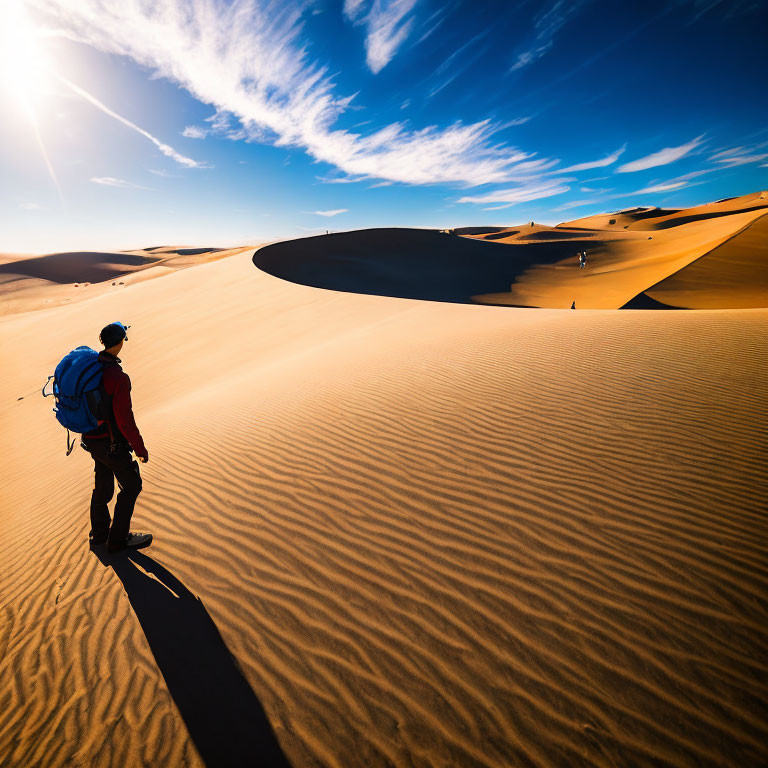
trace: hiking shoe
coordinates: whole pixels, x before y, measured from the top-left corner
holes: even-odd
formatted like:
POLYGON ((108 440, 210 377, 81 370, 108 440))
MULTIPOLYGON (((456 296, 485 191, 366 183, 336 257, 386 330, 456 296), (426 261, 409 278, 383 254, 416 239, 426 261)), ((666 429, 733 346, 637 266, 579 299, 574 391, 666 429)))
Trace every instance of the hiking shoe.
POLYGON ((139 549, 147 547, 152 544, 153 538, 152 534, 146 533, 133 533, 132 531, 124 541, 119 543, 108 541, 108 552, 117 552, 129 549, 139 549))

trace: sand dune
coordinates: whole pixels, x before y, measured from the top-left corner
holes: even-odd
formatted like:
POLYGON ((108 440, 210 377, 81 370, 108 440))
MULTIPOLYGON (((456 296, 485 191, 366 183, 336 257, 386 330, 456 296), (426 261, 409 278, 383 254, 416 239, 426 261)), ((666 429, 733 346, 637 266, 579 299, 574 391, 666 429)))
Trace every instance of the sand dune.
POLYGON ((178 270, 220 259, 242 251, 249 246, 230 249, 159 246, 153 248, 120 252, 66 252, 41 255, 0 254, 0 316, 43 308, 80 300, 133 283, 162 276, 178 270))
POLYGON ((514 227, 467 227, 445 232, 410 229, 376 229, 319 236, 273 244, 256 252, 253 263, 270 274, 305 285, 361 293, 443 301, 551 308, 604 309, 669 305, 688 308, 768 307, 768 244, 760 227, 742 233, 768 212, 768 193, 763 192, 697 207, 675 211, 652 208, 636 208, 569 222, 552 227, 531 222, 514 227), (660 285, 727 242, 731 243, 722 267, 710 258, 685 277, 660 285), (587 268, 579 269, 578 252, 588 252, 587 268), (721 273, 728 276, 721 288, 711 289, 721 273))
POLYGON ((765 207, 768 200, 768 192, 761 191, 745 195, 725 199, 686 209, 663 209, 652 207, 639 207, 624 209, 615 213, 601 214, 572 221, 560 226, 578 227, 588 229, 628 229, 641 231, 666 228, 709 218, 717 218, 734 214, 753 212, 765 207))
MULTIPOLYGON (((265 275, 245 252, 52 307, 40 306, 46 289, 0 320, 0 435, 5 446, 0 501, 0 761, 6 767, 243 765, 246 753, 261 764, 303 766, 748 766, 768 760, 766 585, 768 488, 763 455, 768 394, 764 372, 766 310, 668 312, 531 310, 418 301, 319 290, 265 275), (119 317, 133 330, 122 357, 133 381, 135 410, 150 452, 134 527, 152 529, 157 541, 144 557, 104 564, 86 548, 91 463, 82 450, 65 459, 63 433, 37 391, 62 354, 82 342, 95 345, 99 327, 119 317)), ((682 242, 633 266, 661 296, 671 262, 681 262, 669 291, 694 293, 703 274, 719 274, 727 254, 714 250, 727 235, 697 220, 689 256, 682 242), (713 260, 693 261, 703 247, 713 260)), ((446 270, 459 268, 458 247, 484 256, 490 275, 517 246, 424 232, 424 242, 445 243, 446 270)), ((413 284, 428 285, 436 275, 408 255, 396 262, 413 284)), ((256 260, 279 270, 278 248, 258 250, 256 260)), ((336 278, 348 264, 344 250, 326 264, 336 278)), ((747 259, 755 232, 747 228, 740 258, 747 259)), ((400 244, 404 233, 390 230, 381 242, 400 244)), ((404 280, 381 270, 388 289, 404 280)), ((461 295, 447 277, 441 295, 461 295)), ((609 273, 613 251, 600 257, 609 273)))
POLYGON ((62 252, 0 264, 0 274, 38 278, 57 283, 70 283, 74 275, 78 275, 78 282, 99 282, 150 266, 160 259, 143 255, 127 253, 69 252, 62 252))
POLYGON ((717 247, 669 277, 646 290, 645 295, 669 305, 690 308, 735 308, 765 306, 768 302, 768 214, 765 214, 717 247))

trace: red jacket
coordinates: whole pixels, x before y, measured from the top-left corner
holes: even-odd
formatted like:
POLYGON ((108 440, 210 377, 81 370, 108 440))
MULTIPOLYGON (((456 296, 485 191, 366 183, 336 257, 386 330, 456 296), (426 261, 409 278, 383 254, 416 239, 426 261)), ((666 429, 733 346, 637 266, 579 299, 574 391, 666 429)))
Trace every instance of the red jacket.
MULTIPOLYGON (((148 456, 143 440, 135 421, 132 409, 130 377, 120 368, 120 359, 103 350, 99 355, 99 360, 105 363, 103 378, 103 386, 106 393, 111 399, 114 418, 112 428, 113 433, 116 425, 119 434, 113 434, 113 439, 117 442, 121 440, 128 442, 137 456, 144 458, 148 456)), ((110 430, 108 421, 99 421, 97 427, 84 435, 85 440, 109 437, 110 430)))

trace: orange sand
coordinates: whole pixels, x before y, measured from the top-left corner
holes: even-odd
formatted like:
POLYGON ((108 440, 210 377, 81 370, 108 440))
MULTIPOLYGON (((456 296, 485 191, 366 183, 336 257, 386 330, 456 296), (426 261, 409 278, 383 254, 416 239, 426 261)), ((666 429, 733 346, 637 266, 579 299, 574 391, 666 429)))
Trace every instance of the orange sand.
MULTIPOLYGON (((766 580, 768 486, 765 469, 766 309, 675 312, 531 310, 431 302, 326 291, 282 281, 256 269, 247 250, 217 261, 132 282, 155 267, 124 275, 124 287, 37 285, 0 319, 0 437, 4 445, 0 508, 0 762, 4 766, 220 766, 249 750, 255 764, 282 764, 263 755, 272 746, 294 766, 756 766, 768 760, 766 580), (96 346, 98 329, 117 318, 133 325, 121 358, 132 379, 136 416, 150 452, 134 526, 156 534, 146 557, 105 566, 86 546, 92 461, 81 449, 65 459, 64 436, 38 391, 62 354, 80 343, 96 346)), ((617 304, 650 287, 657 300, 698 292, 702 281, 731 269, 726 234, 690 221, 691 241, 670 245, 681 227, 647 231, 670 235, 656 256, 637 255, 639 279, 614 290, 617 304)), ((519 291, 560 296, 560 283, 533 279, 519 291)), ((611 272, 612 245, 600 270, 611 272)), ((722 289, 738 293, 740 277, 722 289)))
POLYGON ((768 246, 765 217, 768 213, 768 192, 761 192, 685 210, 635 209, 583 219, 553 227, 528 223, 514 227, 467 227, 445 232, 415 229, 373 229, 317 236, 270 245, 256 252, 254 263, 266 272, 297 283, 331 289, 408 298, 546 308, 605 309, 662 307, 689 308, 745 308, 768 307, 768 246), (580 270, 578 253, 587 251, 587 267, 580 270))
POLYGON ((683 308, 744 308, 768 306, 768 221, 768 193, 762 192, 688 209, 674 210, 641 208, 591 217, 550 227, 519 227, 517 233, 503 238, 504 232, 474 236, 510 244, 517 248, 537 241, 536 259, 515 277, 508 293, 479 296, 476 300, 485 303, 567 308, 574 300, 578 309, 619 308, 642 293, 663 304, 683 308), (568 259, 553 251, 553 244, 563 245, 568 241, 574 253, 568 259), (588 253, 587 268, 579 269, 577 253, 584 250, 588 253))

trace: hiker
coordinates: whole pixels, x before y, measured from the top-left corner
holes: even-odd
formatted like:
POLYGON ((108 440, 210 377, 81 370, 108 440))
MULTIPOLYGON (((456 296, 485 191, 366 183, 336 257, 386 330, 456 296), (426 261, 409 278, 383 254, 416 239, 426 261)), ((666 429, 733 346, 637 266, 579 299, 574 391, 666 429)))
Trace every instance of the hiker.
POLYGON ((97 357, 103 369, 102 391, 104 420, 99 420, 97 427, 82 435, 81 445, 94 459, 94 486, 90 506, 91 528, 89 539, 92 546, 106 543, 109 551, 114 552, 128 548, 136 549, 148 546, 152 541, 152 534, 130 533, 130 523, 136 500, 143 487, 138 464, 131 456, 131 448, 143 463, 148 462, 148 453, 134 419, 130 394, 131 382, 120 366, 121 361, 117 356, 127 338, 127 326, 116 321, 103 328, 99 338, 104 347, 97 357), (114 519, 110 520, 108 505, 113 496, 115 478, 120 488, 114 510, 114 519))
POLYGON ((587 256, 586 251, 583 251, 579 253, 579 263, 580 269, 581 269, 585 268, 587 260, 587 256))

